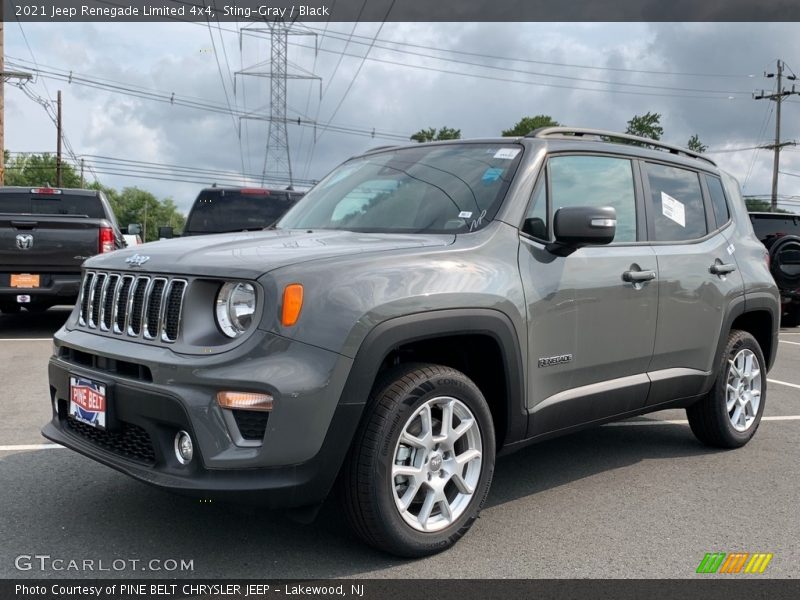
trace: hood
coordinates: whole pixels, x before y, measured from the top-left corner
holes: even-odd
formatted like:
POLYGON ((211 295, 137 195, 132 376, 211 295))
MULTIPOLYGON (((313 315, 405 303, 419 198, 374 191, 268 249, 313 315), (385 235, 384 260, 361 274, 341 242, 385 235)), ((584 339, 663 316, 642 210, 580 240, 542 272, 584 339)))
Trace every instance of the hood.
POLYGON ((455 235, 439 234, 386 234, 325 230, 316 231, 294 230, 271 230, 186 237, 149 243, 93 257, 83 263, 87 268, 170 274, 222 276, 254 279, 274 269, 313 260, 337 256, 449 245, 455 240, 455 235), (125 260, 134 255, 147 258, 140 267, 133 267, 125 260))

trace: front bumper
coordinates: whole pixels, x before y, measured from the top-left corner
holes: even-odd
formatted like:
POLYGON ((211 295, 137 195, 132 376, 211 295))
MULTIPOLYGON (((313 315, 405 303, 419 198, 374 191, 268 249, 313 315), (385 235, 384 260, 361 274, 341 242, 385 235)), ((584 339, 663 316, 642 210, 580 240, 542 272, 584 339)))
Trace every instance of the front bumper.
POLYGON ((47 438, 142 481, 177 492, 210 498, 254 500, 271 507, 305 506, 322 502, 332 486, 363 411, 363 401, 339 402, 352 360, 337 354, 260 331, 234 350, 215 356, 180 356, 168 349, 94 335, 86 332, 61 330, 55 337, 55 353, 49 364, 50 393, 53 406, 52 420, 41 431, 47 438), (222 390, 267 391, 276 399, 261 440, 244 442, 236 430, 236 424, 216 403, 216 392, 222 390), (74 422, 67 418, 70 374, 106 383, 109 432, 103 432, 74 422), (179 429, 191 433, 196 453, 189 465, 181 465, 174 453, 174 438, 179 429))

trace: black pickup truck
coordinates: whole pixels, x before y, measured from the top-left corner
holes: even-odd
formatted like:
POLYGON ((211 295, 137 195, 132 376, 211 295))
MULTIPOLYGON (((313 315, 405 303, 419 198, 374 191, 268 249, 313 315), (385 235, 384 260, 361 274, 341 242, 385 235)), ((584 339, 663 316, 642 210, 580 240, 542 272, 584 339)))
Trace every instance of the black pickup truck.
POLYGON ((750 217, 755 233, 769 251, 770 267, 773 276, 780 290, 783 311, 781 323, 784 327, 794 327, 800 325, 800 214, 753 212, 750 217))
POLYGON ((99 191, 74 189, 2 187, 0 191, 0 311, 7 313, 18 312, 22 306, 33 312, 44 310, 54 305, 74 304, 79 294, 81 263, 91 256, 125 247, 125 242, 106 197, 99 191))

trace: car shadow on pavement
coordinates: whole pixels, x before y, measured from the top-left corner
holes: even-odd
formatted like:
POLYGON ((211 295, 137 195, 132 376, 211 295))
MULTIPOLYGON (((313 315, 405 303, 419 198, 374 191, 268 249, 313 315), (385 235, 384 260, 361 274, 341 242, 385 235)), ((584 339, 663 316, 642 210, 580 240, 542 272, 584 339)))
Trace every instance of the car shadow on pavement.
POLYGON ((57 306, 42 312, 30 312, 23 310, 15 314, 0 313, 0 338, 38 338, 51 337, 62 326, 69 316, 72 310, 71 306, 57 306))
MULTIPOLYGON (((147 571, 134 574, 145 577, 217 577, 318 578, 362 576, 406 562, 370 549, 353 537, 335 500, 328 500, 315 522, 307 526, 288 519, 285 513, 251 506, 201 501, 168 494, 140 483, 65 449, 0 455, 0 509, 4 515, 0 533, 0 577, 87 577, 132 576, 134 572, 17 571, 14 558, 21 554, 45 554, 65 559, 101 559, 109 564, 116 559, 169 559, 193 561, 193 570, 182 572, 147 571)), ((487 503, 488 508, 646 460, 694 456, 713 452, 696 443, 687 427, 665 425, 641 427, 600 427, 536 445, 498 459, 494 481, 487 503)))

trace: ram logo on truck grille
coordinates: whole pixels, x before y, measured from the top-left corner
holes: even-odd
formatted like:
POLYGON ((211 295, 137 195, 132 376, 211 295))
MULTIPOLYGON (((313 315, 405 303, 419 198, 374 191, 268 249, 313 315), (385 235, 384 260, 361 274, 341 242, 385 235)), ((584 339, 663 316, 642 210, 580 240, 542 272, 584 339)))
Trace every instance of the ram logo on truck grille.
POLYGON ((28 250, 33 247, 34 239, 31 234, 18 234, 16 237, 16 246, 21 250, 28 250))

